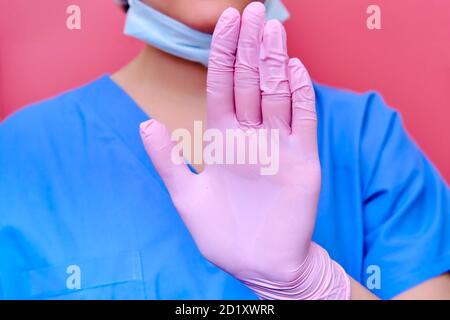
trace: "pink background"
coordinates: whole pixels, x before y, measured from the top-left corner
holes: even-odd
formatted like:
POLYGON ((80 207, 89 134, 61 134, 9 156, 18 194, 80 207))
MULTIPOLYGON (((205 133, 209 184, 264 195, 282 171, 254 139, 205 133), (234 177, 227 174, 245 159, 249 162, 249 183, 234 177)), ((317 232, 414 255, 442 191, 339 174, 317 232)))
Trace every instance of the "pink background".
MULTIPOLYGON (((401 111, 408 130, 421 147, 437 166, 446 179, 450 181, 450 59, 450 1, 446 0, 284 0, 292 14, 292 18, 287 24, 291 56, 297 56, 302 59, 316 81, 334 86, 348 88, 359 92, 373 89, 379 91, 390 105, 401 111), (366 27, 366 8, 371 4, 380 5, 382 12, 382 30, 369 31, 366 27)), ((106 72, 113 72, 132 58, 139 50, 141 44, 122 35, 124 16, 111 0, 0 0, 0 119, 23 106, 84 83, 106 72), (82 8, 82 30, 69 31, 66 27, 66 8, 73 3, 82 8)))

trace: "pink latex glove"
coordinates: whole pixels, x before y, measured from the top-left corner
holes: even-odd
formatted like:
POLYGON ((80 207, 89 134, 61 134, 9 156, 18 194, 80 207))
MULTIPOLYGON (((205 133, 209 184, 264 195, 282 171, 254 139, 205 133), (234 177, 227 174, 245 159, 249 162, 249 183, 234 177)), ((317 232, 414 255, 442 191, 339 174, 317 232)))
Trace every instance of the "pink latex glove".
POLYGON ((261 298, 268 299, 350 299, 350 281, 344 270, 328 256, 327 252, 312 241, 320 188, 321 176, 317 142, 317 122, 314 91, 307 71, 298 59, 288 59, 284 27, 275 20, 265 23, 265 7, 260 3, 252 3, 245 10, 241 21, 239 11, 230 8, 223 13, 218 23, 214 34, 208 72, 208 127, 221 130, 237 128, 254 128, 255 132, 262 129, 279 129, 280 136, 279 149, 279 172, 274 175, 260 175, 259 165, 208 165, 201 174, 195 175, 184 165, 174 164, 171 160, 171 152, 174 145, 166 128, 155 120, 149 120, 141 125, 141 135, 146 149, 169 192, 174 204, 205 258, 243 282, 261 298))

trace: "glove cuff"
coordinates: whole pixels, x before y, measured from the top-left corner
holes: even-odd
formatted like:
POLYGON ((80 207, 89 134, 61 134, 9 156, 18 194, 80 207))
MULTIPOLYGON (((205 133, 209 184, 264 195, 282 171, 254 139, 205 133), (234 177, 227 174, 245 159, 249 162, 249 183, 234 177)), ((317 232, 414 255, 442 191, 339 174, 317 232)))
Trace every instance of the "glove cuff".
POLYGON ((276 300, 350 300, 351 296, 351 287, 350 280, 344 269, 337 263, 331 259, 326 250, 325 250, 315 243, 312 243, 307 257, 303 264, 298 268, 298 276, 295 280, 288 283, 283 283, 267 281, 244 281, 244 283, 258 295, 261 299, 276 300))

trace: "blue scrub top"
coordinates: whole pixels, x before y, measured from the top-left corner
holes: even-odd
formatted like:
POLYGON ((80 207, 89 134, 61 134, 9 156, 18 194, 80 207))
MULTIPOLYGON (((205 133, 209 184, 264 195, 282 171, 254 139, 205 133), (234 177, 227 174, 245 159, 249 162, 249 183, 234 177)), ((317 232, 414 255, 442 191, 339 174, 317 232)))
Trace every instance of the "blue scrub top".
MULTIPOLYGON (((96 81, 78 89, 27 108, 9 117, 0 127, 0 299, 255 299, 255 295, 240 282, 206 261, 199 253, 190 235, 174 208, 167 191, 143 148, 139 134, 139 124, 149 118, 130 97, 106 75, 96 81)), ((323 180, 314 240, 327 249, 332 258, 339 262, 352 277, 371 288, 380 298, 390 298, 424 281, 450 270, 450 193, 448 187, 435 169, 404 131, 399 114, 387 107, 379 96, 373 93, 361 95, 316 85, 319 126, 318 131, 323 180)))

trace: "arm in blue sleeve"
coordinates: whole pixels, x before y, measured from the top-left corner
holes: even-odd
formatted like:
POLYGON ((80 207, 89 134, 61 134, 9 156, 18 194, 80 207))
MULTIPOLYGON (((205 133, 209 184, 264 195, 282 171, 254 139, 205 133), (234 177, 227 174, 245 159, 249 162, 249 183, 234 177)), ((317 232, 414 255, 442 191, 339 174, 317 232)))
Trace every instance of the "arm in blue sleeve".
POLYGON ((379 96, 372 95, 366 111, 361 137, 360 156, 362 176, 362 186, 364 198, 365 240, 364 258, 366 271, 370 265, 381 271, 381 287, 374 289, 373 293, 384 299, 389 299, 423 282, 450 270, 450 196, 449 187, 430 162, 405 131, 398 113, 387 107, 379 96))

